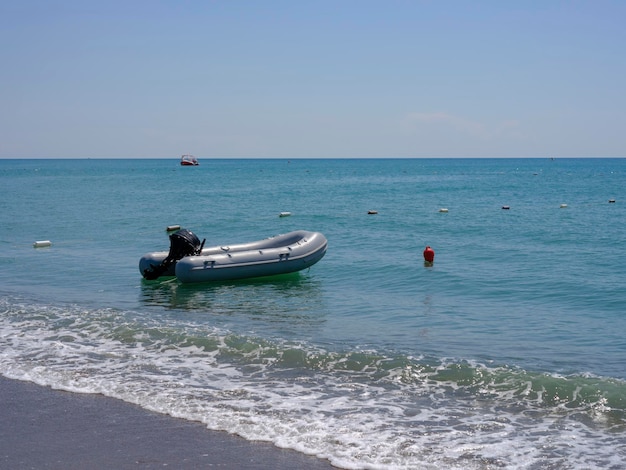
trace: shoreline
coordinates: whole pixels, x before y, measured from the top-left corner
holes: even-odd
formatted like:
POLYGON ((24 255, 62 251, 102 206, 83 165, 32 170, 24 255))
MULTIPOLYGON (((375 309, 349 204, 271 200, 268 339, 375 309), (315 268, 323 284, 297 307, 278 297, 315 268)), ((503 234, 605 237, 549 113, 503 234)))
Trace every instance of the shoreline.
POLYGON ((145 410, 138 406, 101 395, 72 393, 0 376, 0 395, 3 403, 0 424, 0 468, 71 469, 98 468, 136 469, 172 467, 178 469, 191 469, 213 467, 239 469, 285 469, 301 468, 327 470, 335 468, 328 461, 287 449, 281 449, 268 442, 253 442, 225 432, 208 430, 205 425, 145 410))

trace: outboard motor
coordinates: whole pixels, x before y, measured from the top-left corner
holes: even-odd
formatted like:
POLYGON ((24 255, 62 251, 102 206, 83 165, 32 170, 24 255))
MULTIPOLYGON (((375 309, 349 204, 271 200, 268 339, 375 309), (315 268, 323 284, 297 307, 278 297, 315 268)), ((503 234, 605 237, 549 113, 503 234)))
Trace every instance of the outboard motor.
POLYGON ((152 280, 156 279, 168 270, 171 265, 186 256, 196 255, 200 254, 205 243, 206 239, 201 242, 195 234, 189 230, 185 229, 180 229, 169 236, 170 240, 170 249, 167 257, 158 265, 151 264, 151 268, 143 270, 143 276, 145 279, 152 280))

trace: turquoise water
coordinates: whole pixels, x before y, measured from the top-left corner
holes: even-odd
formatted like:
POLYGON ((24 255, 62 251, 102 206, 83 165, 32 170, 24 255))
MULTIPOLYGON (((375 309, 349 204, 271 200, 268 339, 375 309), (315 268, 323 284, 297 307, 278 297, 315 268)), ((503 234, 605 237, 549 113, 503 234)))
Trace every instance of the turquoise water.
POLYGON ((0 374, 80 393, 101 393, 223 430, 325 458, 342 468, 620 468, 626 457, 626 264, 626 159, 200 160, 199 167, 179 167, 177 160, 0 160, 1 210, 0 249, 0 374), (137 266, 141 254, 169 248, 165 227, 176 224, 192 230, 210 246, 251 241, 298 229, 320 231, 329 239, 328 253, 318 264, 298 274, 277 278, 185 286, 172 279, 143 281, 137 266), (421 250, 429 244, 437 253, 433 267, 424 267, 421 250), (49 248, 32 248, 35 240, 51 240, 49 248))

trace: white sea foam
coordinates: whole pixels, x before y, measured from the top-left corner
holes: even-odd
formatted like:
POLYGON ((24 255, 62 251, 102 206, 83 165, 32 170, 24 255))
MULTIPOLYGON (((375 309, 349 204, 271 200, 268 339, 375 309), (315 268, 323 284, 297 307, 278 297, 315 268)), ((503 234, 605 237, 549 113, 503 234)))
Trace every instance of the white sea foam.
MULTIPOLYGON (((262 440, 328 459, 336 466, 346 468, 515 468, 554 467, 583 468, 616 466, 626 454, 624 437, 606 427, 605 401, 596 402, 593 414, 585 413, 583 405, 572 411, 560 405, 545 406, 543 389, 536 393, 536 399, 527 400, 531 387, 525 384, 520 391, 483 385, 475 394, 458 380, 443 380, 451 364, 442 362, 431 369, 419 367, 418 363, 384 372, 380 357, 365 365, 357 365, 354 357, 330 354, 301 345, 303 355, 323 359, 321 368, 280 367, 282 352, 295 350, 295 346, 254 342, 253 338, 234 338, 229 332, 189 325, 181 329, 162 328, 144 318, 132 320, 132 312, 99 311, 5 306, 0 329, 3 354, 0 358, 0 372, 5 376, 79 393, 99 393, 137 404, 150 410, 204 423, 208 428, 238 434, 250 440, 262 440)), ((572 395, 575 401, 581 392, 579 387, 572 395)))

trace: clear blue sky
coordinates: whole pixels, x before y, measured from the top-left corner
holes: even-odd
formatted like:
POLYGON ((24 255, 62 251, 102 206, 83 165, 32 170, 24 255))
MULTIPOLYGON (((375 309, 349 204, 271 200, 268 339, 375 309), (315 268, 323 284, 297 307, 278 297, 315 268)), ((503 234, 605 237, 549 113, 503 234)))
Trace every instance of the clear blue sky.
POLYGON ((160 0, 58 1, 0 0, 0 158, 59 157, 150 157, 177 158, 184 153, 207 157, 511 157, 626 156, 626 0, 555 1, 353 0, 312 1, 160 0))

